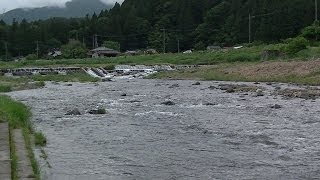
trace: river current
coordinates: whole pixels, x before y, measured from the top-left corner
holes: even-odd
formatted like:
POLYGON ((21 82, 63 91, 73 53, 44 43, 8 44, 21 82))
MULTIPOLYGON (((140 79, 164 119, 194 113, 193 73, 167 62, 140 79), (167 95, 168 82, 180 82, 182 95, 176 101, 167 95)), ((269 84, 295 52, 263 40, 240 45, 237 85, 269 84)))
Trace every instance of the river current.
MULTIPOLYGON (((223 82, 203 82, 199 85, 193 85, 195 81, 176 81, 135 79, 133 80, 118 80, 114 82, 88 83, 48 83, 43 89, 28 90, 9 93, 10 96, 24 103, 30 107, 33 114, 32 121, 35 129, 44 133, 48 142, 46 147, 42 148, 48 157, 44 158, 39 148, 35 149, 41 168, 41 175, 43 179, 61 180, 138 179, 166 179, 170 180, 181 179, 316 179, 320 177, 320 100, 287 99, 280 96, 271 95, 275 87, 261 84, 265 89, 265 96, 256 97, 252 94, 234 93, 230 94, 211 87, 216 87, 223 82), (86 112, 101 106, 107 110, 107 114, 101 115, 93 115, 86 112), (65 113, 75 108, 79 109, 82 115, 78 116, 70 116, 65 113), (270 108, 273 104, 279 104, 282 108, 278 109, 270 108), (169 105, 161 104, 167 101, 173 102, 169 105)), ((291 87, 291 85, 277 84, 281 87, 291 87)))

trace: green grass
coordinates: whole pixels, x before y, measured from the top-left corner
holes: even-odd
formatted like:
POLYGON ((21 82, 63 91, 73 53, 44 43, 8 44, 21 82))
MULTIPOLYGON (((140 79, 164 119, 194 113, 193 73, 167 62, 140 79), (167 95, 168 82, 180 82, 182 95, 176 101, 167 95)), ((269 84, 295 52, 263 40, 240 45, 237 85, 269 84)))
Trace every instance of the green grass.
POLYGON ((44 135, 42 135, 44 134, 40 132, 36 132, 35 134, 34 132, 35 141, 35 145, 38 146, 45 146, 47 142, 47 141, 44 135))
POLYGON ((100 80, 97 78, 92 77, 85 73, 79 73, 81 72, 77 73, 70 73, 67 75, 60 75, 62 74, 56 75, 38 75, 23 77, 14 77, 0 76, 0 92, 7 92, 21 90, 31 89, 35 89, 40 88, 45 86, 45 81, 67 82, 96 82, 100 80))
POLYGON ((12 91, 12 87, 8 85, 0 85, 0 92, 8 92, 12 91))
POLYGON ((17 62, 0 62, 0 68, 10 68, 33 67, 59 67, 63 66, 65 67, 69 66, 84 67, 104 67, 107 69, 113 69, 115 65, 120 64, 143 64, 147 65, 164 64, 182 64, 186 65, 195 64, 214 64, 223 62, 248 61, 256 61, 260 59, 260 54, 264 47, 265 46, 256 46, 252 47, 244 48, 237 50, 233 49, 226 51, 218 51, 214 52, 210 51, 196 52, 189 54, 170 54, 172 53, 164 54, 147 55, 133 56, 123 56, 111 58, 85 59, 72 59, 50 60, 29 60, 17 62))
POLYGON ((259 72, 249 76, 242 75, 236 72, 230 72, 226 73, 226 70, 230 68, 244 67, 254 67, 260 63, 257 62, 247 62, 243 63, 229 63, 192 69, 178 71, 162 72, 153 74, 147 78, 156 79, 181 79, 179 80, 188 79, 196 80, 213 81, 211 80, 218 81, 233 81, 240 82, 238 81, 249 82, 271 82, 292 83, 304 85, 320 85, 320 68, 316 71, 311 70, 307 73, 303 75, 293 74, 295 73, 279 74, 272 74, 274 73, 267 74, 263 74, 259 72))
MULTIPOLYGON (((0 62, 0 68, 4 69, 9 68, 36 67, 103 67, 109 70, 114 68, 115 65, 122 64, 136 64, 153 65, 157 64, 188 65, 210 65, 223 63, 242 62, 258 62, 261 58, 261 54, 264 50, 269 49, 276 45, 261 45, 257 46, 246 47, 241 49, 232 49, 220 51, 204 51, 196 52, 189 54, 182 54, 184 53, 174 54, 169 53, 167 54, 143 55, 135 56, 122 56, 110 58, 65 59, 57 60, 28 60, 17 62, 0 62)), ((274 57, 274 60, 281 58, 285 60, 296 59, 301 59, 320 58, 320 47, 308 47, 308 49, 303 50, 294 55, 288 56, 278 57, 274 57)))
POLYGON ((29 119, 31 115, 31 114, 27 107, 23 104, 19 102, 14 101, 10 98, 7 96, 0 96, 0 116, 4 117, 9 123, 10 127, 15 128, 24 128, 31 129, 31 125, 29 119))
POLYGON ((2 119, 2 121, 6 121, 9 123, 10 129, 10 146, 11 154, 10 154, 12 161, 12 177, 13 179, 17 179, 17 158, 15 154, 14 145, 14 144, 11 133, 13 129, 22 129, 26 144, 26 148, 28 152, 28 156, 30 159, 36 179, 39 179, 39 171, 38 166, 33 154, 32 147, 30 139, 30 135, 33 131, 30 120, 31 114, 28 108, 23 104, 19 102, 17 102, 13 100, 9 97, 8 96, 0 95, 0 119, 2 119))

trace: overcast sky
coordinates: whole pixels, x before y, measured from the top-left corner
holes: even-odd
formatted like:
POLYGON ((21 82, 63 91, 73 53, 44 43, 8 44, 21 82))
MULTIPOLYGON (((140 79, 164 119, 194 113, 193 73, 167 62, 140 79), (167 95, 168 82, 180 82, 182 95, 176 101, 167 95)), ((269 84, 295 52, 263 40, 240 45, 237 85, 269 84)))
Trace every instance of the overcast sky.
MULTIPOLYGON (((0 14, 6 11, 8 11, 17 8, 34 7, 53 6, 62 6, 67 2, 72 0, 0 0, 0 14)), ((112 3, 112 4, 116 2, 116 1, 121 2, 124 0, 101 0, 102 2, 109 3, 109 4, 112 3)), ((91 0, 87 0, 89 1, 91 0)))

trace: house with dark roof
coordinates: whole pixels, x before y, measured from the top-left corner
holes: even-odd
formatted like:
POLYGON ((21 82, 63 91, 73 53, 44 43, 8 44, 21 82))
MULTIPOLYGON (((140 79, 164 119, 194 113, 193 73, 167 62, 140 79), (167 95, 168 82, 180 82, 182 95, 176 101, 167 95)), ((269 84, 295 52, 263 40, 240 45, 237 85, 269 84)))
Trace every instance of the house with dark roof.
POLYGON ((120 52, 109 48, 103 47, 98 47, 98 48, 90 50, 87 54, 89 56, 93 58, 97 58, 102 57, 100 58, 107 57, 115 57, 119 55, 120 53, 120 52))

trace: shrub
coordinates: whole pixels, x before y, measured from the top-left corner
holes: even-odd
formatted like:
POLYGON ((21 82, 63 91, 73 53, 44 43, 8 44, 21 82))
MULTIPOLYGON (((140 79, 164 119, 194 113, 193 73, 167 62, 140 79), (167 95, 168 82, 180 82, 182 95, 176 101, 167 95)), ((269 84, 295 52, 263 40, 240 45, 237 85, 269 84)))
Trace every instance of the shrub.
POLYGON ((36 54, 30 54, 26 56, 26 60, 37 60, 38 58, 36 54))
POLYGON ((201 51, 199 50, 205 50, 206 48, 206 46, 202 41, 200 42, 194 45, 196 46, 195 47, 194 46, 195 50, 201 51))
POLYGON ((34 134, 35 140, 35 145, 38 146, 45 146, 47 142, 47 141, 44 135, 42 134, 44 133, 38 132, 34 134))
POLYGON ((285 49, 286 53, 291 54, 295 54, 300 51, 306 49, 307 49, 307 47, 309 43, 305 38, 301 37, 296 37, 298 38, 291 38, 286 40, 287 44, 285 49))
POLYGON ((0 85, 0 92, 8 92, 12 91, 12 90, 11 86, 4 85, 0 85))

